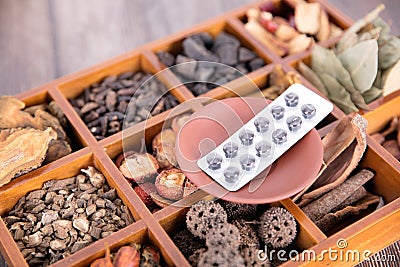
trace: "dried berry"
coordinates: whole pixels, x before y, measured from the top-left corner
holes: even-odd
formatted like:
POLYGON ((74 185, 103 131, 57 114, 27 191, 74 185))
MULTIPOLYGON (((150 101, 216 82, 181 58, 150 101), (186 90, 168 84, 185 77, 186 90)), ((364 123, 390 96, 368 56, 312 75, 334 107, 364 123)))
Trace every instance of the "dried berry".
POLYGON ((257 206, 255 205, 249 204, 245 204, 232 202, 221 200, 219 202, 226 212, 228 217, 228 221, 232 221, 238 219, 244 219, 248 220, 253 218, 255 215, 257 206))
POLYGON ((134 191, 137 193, 140 198, 148 208, 152 208, 156 207, 156 205, 150 196, 151 193, 156 192, 156 189, 154 184, 150 183, 143 183, 145 184, 141 184, 134 187, 134 191))
POLYGON ((245 248, 241 250, 241 254, 244 259, 245 266, 248 267, 268 267, 272 266, 267 257, 265 260, 263 260, 259 259, 264 257, 263 253, 259 255, 259 249, 254 247, 247 247, 245 248))
POLYGON ((245 266, 243 257, 240 255, 239 251, 230 248, 218 247, 208 249, 207 251, 203 253, 199 260, 198 267, 207 267, 211 266, 228 267, 245 266))
POLYGON ((183 197, 184 187, 185 182, 186 178, 185 174, 179 169, 174 168, 172 169, 164 170, 156 177, 155 186, 159 195, 162 197, 173 200, 178 200, 183 197))
POLYGON ((175 244, 183 254, 186 258, 193 254, 197 250, 205 248, 205 242, 197 237, 194 236, 189 230, 185 228, 185 229, 180 231, 175 234, 172 238, 175 244))
POLYGON ((215 227, 208 232, 206 238, 206 243, 207 247, 211 248, 219 246, 223 247, 224 246, 228 246, 232 248, 233 249, 238 249, 240 244, 240 234, 238 228, 232 224, 226 223, 228 224, 220 224, 215 227))
POLYGON ((210 201, 206 201, 202 200, 192 206, 186 215, 186 223, 188 228, 194 235, 199 237, 203 239, 206 238, 207 233, 214 228, 219 224, 227 222, 227 215, 225 211, 220 204, 210 201))
POLYGON ((245 220, 236 220, 231 223, 234 225, 238 228, 240 235, 241 248, 248 247, 253 247, 258 248, 259 246, 259 239, 256 231, 250 224, 250 222, 246 222, 245 220))
POLYGON ((260 219, 261 224, 259 229, 259 233, 261 237, 265 243, 271 245, 274 249, 288 247, 286 246, 290 245, 295 238, 297 233, 297 224, 292 214, 285 209, 280 207, 272 207, 263 213, 260 219))

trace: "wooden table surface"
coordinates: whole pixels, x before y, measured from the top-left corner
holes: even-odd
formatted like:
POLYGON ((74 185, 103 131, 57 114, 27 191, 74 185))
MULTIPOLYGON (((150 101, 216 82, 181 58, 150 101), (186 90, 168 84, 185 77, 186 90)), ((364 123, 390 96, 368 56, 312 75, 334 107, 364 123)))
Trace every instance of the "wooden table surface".
MULTIPOLYGON (((220 0, 216 1, 192 0, 166 0, 162 1, 150 0, 66 0, 62 1, 40 0, 29 1, 25 0, 0 0, 0 95, 11 94, 16 94, 47 82, 59 77, 93 65, 152 41, 189 27, 195 24, 245 4, 253 2, 253 0, 220 0)), ((346 14, 354 19, 360 18, 380 3, 385 3, 386 9, 381 13, 384 19, 392 24, 392 31, 396 34, 400 34, 400 19, 396 19, 400 13, 400 0, 327 0, 335 5, 346 14)), ((391 249, 398 252, 399 244, 393 245, 391 249)), ((0 261, 0 267, 4 264, 0 261)))

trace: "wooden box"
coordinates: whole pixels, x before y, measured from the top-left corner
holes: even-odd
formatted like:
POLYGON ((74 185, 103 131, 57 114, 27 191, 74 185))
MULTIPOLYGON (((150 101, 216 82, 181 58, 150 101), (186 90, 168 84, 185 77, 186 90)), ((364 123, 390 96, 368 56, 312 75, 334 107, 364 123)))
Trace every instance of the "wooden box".
MULTIPOLYGON (((246 31, 243 25, 243 19, 248 8, 259 6, 263 1, 243 7, 161 40, 149 44, 89 68, 61 78, 16 96, 29 106, 54 100, 63 110, 71 126, 71 138, 75 144, 73 153, 67 156, 15 179, 0 189, 0 216, 5 215, 22 196, 33 190, 40 188, 45 181, 70 177, 79 173, 80 169, 89 165, 94 165, 104 174, 110 186, 116 189, 119 196, 132 213, 135 222, 121 230, 96 242, 64 259, 57 262, 52 266, 87 266, 94 260, 105 254, 105 242, 114 252, 122 245, 132 242, 153 244, 160 249, 164 264, 171 266, 191 266, 173 242, 171 236, 184 221, 188 207, 169 206, 152 214, 132 189, 113 162, 122 151, 122 138, 130 139, 133 149, 139 149, 143 138, 148 146, 156 134, 177 115, 169 110, 100 141, 96 140, 72 106, 68 100, 77 96, 89 85, 109 75, 114 75, 127 71, 144 71, 154 74, 166 68, 155 55, 159 51, 169 51, 175 53, 181 49, 181 41, 188 35, 203 31, 215 35, 224 30, 236 36, 248 48, 255 51, 268 65, 248 74, 248 78, 261 89, 266 86, 269 74, 275 66, 281 66, 283 70, 296 72, 296 62, 309 58, 309 50, 283 58, 273 54, 246 31)), ((400 163, 368 136, 368 148, 359 166, 374 169, 376 174, 369 186, 372 191, 382 196, 387 205, 329 236, 325 235, 303 212, 291 199, 286 199, 274 204, 283 206, 293 214, 299 224, 299 234, 295 242, 296 247, 303 249, 313 249, 318 255, 325 250, 338 248, 337 240, 345 238, 347 245, 342 251, 354 250, 376 252, 400 238, 397 224, 400 219, 400 163)), ((174 88, 171 92, 183 105, 178 113, 197 111, 210 101, 187 101, 195 98, 173 73, 167 70, 158 75, 158 79, 169 88, 174 88)), ((2 219, 0 219, 0 250, 9 266, 28 266, 2 219)), ((253 89, 245 79, 240 78, 225 84, 231 91, 221 87, 212 90, 201 96, 217 99, 252 93, 253 89)), ((365 115, 372 128, 381 127, 383 122, 388 120, 392 111, 400 114, 398 106, 400 98, 396 98, 365 115)), ((313 0, 320 3, 334 23, 344 29, 354 22, 324 0, 313 0)), ((363 259, 348 262, 330 261, 327 257, 321 261, 311 261, 303 263, 312 266, 328 265, 333 266, 352 266, 363 259)), ((333 128, 333 122, 346 115, 336 107, 321 126, 333 128)), ((180 202, 189 204, 206 197, 205 193, 199 191, 180 202)), ((314 91, 319 91, 301 76, 302 83, 314 91)), ((289 261, 282 266, 296 266, 300 263, 289 261)), ((287 0, 282 3, 289 7, 293 7, 293 1, 287 0)), ((337 38, 322 44, 328 46, 337 42, 337 38)), ((373 107, 379 106, 382 102, 376 102, 373 107)))

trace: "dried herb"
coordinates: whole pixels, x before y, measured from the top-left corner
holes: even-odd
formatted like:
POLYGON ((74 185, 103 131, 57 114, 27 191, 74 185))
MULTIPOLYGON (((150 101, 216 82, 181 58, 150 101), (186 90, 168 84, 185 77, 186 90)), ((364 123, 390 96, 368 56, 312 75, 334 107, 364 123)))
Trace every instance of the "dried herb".
POLYGON ((300 61, 298 65, 298 68, 302 75, 309 81, 323 94, 328 97, 329 95, 328 91, 318 75, 310 68, 305 64, 301 61, 300 61))

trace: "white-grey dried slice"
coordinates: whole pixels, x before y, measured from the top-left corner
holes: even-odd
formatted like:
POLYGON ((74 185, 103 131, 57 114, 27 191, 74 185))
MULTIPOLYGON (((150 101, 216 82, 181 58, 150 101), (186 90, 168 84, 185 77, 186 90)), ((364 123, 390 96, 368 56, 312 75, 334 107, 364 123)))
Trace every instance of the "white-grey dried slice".
POLYGON ((32 129, 24 129, 16 131, 9 135, 5 140, 0 142, 0 186, 1 186, 9 182, 14 177, 28 172, 40 166, 45 158, 48 148, 50 142, 56 138, 56 133, 50 128, 48 128, 44 131, 32 129))
POLYGON ((158 175, 157 171, 159 167, 156 159, 151 155, 147 153, 143 154, 137 153, 133 153, 125 158, 119 168, 122 174, 128 179, 136 182, 137 183, 152 182, 157 175, 158 175))

